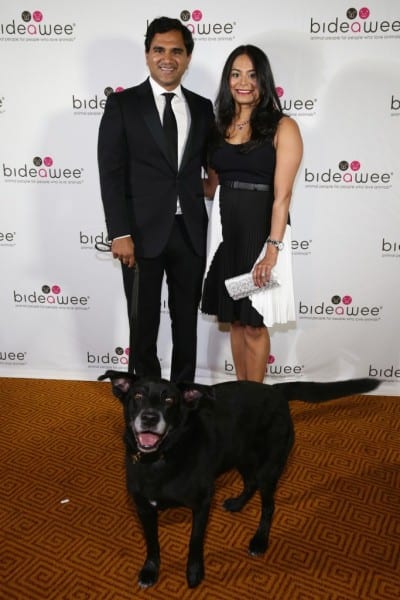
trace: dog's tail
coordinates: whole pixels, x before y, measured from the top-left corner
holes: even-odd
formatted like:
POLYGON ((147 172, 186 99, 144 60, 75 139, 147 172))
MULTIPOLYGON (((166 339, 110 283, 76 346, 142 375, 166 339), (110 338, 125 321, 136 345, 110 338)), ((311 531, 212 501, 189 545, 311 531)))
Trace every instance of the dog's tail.
POLYGON ((311 403, 322 403, 334 399, 357 394, 362 394, 373 390, 377 388, 381 382, 377 379, 371 378, 360 378, 334 382, 318 383, 320 382, 291 382, 276 384, 274 385, 285 397, 288 401, 293 400, 299 400, 311 403))

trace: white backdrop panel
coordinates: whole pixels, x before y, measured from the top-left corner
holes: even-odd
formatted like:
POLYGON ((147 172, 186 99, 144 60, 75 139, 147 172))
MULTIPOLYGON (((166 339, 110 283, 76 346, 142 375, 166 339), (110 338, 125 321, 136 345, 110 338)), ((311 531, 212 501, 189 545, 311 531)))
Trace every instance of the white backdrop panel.
MULTIPOLYGON (((341 0, 331 2, 287 0, 282 11, 273 0, 253 0, 245 6, 210 2, 182 4, 171 0, 167 15, 183 19, 193 31, 196 43, 192 62, 183 84, 214 100, 222 66, 229 52, 240 43, 259 44, 269 55, 284 108, 299 123, 305 143, 304 157, 295 186, 291 210, 297 325, 271 330, 270 381, 329 379, 378 375, 386 380, 379 393, 400 394, 399 332, 400 188, 399 152, 400 148, 400 5, 390 0, 349 3, 341 0)), ((107 368, 127 368, 128 325, 119 266, 111 257, 95 251, 94 242, 107 239, 99 190, 96 156, 97 132, 108 89, 126 88, 146 78, 143 41, 147 23, 167 10, 161 2, 134 3, 130 0, 116 0, 112 4, 73 0, 67 3, 45 0, 39 4, 3 0, 0 10, 0 268, 0 376, 92 380, 107 368)), ((235 378, 227 330, 199 314, 198 380, 206 382, 235 378)), ((159 351, 164 374, 168 376, 171 348, 167 293, 163 290, 159 351)))

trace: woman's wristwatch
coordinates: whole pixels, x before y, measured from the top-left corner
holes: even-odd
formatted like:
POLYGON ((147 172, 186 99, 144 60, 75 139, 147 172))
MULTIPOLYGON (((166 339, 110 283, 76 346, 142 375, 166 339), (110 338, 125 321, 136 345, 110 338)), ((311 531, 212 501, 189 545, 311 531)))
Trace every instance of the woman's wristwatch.
POLYGON ((267 244, 271 244, 272 245, 279 251, 280 251, 284 248, 284 244, 283 241, 280 241, 272 239, 269 236, 266 241, 267 244))

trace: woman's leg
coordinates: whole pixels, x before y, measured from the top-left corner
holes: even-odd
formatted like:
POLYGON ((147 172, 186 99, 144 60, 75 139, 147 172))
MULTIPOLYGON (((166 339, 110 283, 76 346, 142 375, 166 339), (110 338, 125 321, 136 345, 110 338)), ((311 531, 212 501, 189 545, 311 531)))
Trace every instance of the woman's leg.
POLYGON ((268 330, 266 327, 255 327, 245 326, 244 331, 245 359, 246 380, 262 382, 266 375, 268 360, 270 352, 270 338, 268 330))
POLYGON ((266 373, 270 349, 270 339, 267 327, 257 327, 243 326, 239 322, 231 323, 231 346, 236 375, 238 380, 245 380, 263 382, 266 373))
POLYGON ((237 380, 246 380, 246 368, 245 351, 244 328, 239 322, 231 323, 230 332, 231 348, 236 374, 237 380))

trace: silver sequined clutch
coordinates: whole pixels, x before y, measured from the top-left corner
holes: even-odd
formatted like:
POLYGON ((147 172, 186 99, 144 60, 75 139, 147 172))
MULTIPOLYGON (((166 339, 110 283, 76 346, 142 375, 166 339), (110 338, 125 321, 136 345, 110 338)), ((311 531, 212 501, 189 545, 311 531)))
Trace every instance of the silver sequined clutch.
POLYGON ((277 279, 271 278, 269 282, 264 286, 258 287, 254 284, 252 272, 250 272, 231 278, 225 280, 225 285, 229 294, 233 300, 238 300, 244 298, 252 294, 274 288, 280 285, 280 283, 277 279))

